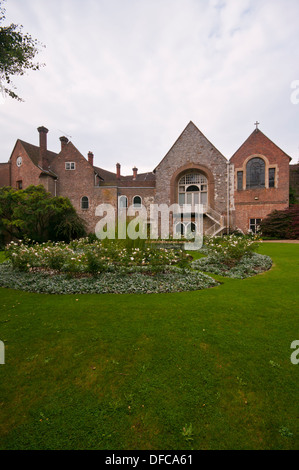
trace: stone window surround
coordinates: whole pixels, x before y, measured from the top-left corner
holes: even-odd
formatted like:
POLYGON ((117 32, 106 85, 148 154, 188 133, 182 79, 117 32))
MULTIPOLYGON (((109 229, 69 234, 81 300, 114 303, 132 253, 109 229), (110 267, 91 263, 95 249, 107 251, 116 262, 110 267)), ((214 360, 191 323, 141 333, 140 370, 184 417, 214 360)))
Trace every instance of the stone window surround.
POLYGON ((214 208, 214 195, 215 191, 214 186, 215 188, 214 178, 212 173, 210 169, 205 166, 197 164, 191 163, 187 163, 187 164, 179 168, 174 172, 170 181, 170 204, 178 203, 178 184, 180 179, 186 174, 193 171, 197 171, 202 174, 207 178, 208 182, 208 206, 214 208))
POLYGON ((237 173, 240 171, 244 172, 243 173, 243 186, 242 191, 249 190, 254 190, 269 189, 269 171, 270 167, 275 169, 275 179, 274 188, 270 188, 271 189, 276 189, 278 186, 278 175, 279 169, 277 164, 270 164, 268 158, 261 154, 252 154, 244 160, 243 165, 242 167, 236 168, 235 169, 235 191, 239 191, 237 185, 237 173), (254 158, 261 158, 265 163, 265 187, 263 188, 246 188, 246 171, 247 163, 254 158))

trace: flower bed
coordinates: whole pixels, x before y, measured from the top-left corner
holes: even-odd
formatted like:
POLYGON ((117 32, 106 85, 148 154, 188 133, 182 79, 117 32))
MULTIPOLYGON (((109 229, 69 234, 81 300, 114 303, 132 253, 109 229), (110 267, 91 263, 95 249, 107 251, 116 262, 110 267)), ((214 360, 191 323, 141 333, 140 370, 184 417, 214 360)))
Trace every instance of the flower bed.
POLYGON ((10 262, 6 262, 0 265, 0 286, 32 292, 52 294, 83 294, 87 293, 91 294, 116 293, 120 294, 127 293, 143 294, 158 293, 164 293, 199 290, 217 286, 219 283, 207 275, 199 272, 194 272, 179 268, 170 268, 162 273, 150 274, 137 268, 138 272, 133 272, 136 268, 124 269, 114 272, 105 272, 96 276, 71 277, 66 274, 51 274, 44 272, 23 272, 14 270, 10 262))
POLYGON ((0 266, 0 286, 41 293, 62 294, 97 293, 154 293, 188 291, 210 288, 220 284, 203 272, 212 273, 235 278, 245 278, 266 270, 272 266, 272 261, 269 257, 253 253, 257 246, 257 240, 253 237, 240 237, 232 235, 216 239, 207 239, 201 251, 208 255, 191 263, 192 257, 178 247, 167 248, 144 242, 138 244, 133 241, 128 242, 104 241, 97 240, 92 242, 87 238, 73 241, 69 244, 61 242, 29 245, 12 242, 6 248, 7 261, 0 266))
POLYGON ((230 267, 224 264, 220 257, 213 256, 213 255, 202 258, 191 263, 193 268, 201 271, 220 275, 226 277, 241 279, 247 278, 262 272, 269 270, 272 266, 272 261, 270 257, 260 254, 254 253, 250 256, 245 256, 241 259, 237 265, 230 267))
POLYGON ((219 283, 203 273, 195 272, 190 269, 190 256, 181 249, 171 249, 157 248, 144 243, 139 247, 124 243, 95 241, 91 243, 87 238, 67 243, 49 243, 29 245, 12 242, 6 248, 7 261, 0 266, 0 286, 41 293, 62 294, 97 293, 156 293, 198 290, 216 286, 219 283))
POLYGON ((177 266, 182 267, 188 264, 188 255, 183 250, 177 249, 167 249, 161 248, 157 249, 153 246, 144 244, 140 247, 136 246, 126 246, 125 243, 119 243, 115 241, 104 242, 99 240, 91 243, 87 237, 83 239, 75 240, 68 244, 62 242, 56 243, 48 243, 29 245, 22 243, 11 242, 6 248, 6 253, 14 268, 24 272, 35 270, 50 271, 54 271, 58 273, 68 273, 72 275, 88 273, 95 275, 100 273, 114 271, 121 268, 134 266, 145 267, 150 272, 164 271, 169 266, 177 266))

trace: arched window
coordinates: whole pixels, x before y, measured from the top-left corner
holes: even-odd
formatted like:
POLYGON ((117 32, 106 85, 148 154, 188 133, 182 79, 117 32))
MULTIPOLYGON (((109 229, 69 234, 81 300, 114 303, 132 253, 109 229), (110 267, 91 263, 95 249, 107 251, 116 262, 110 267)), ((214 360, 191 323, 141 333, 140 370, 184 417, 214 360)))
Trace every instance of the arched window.
POLYGON ((124 209, 128 207, 127 198, 126 196, 119 196, 118 202, 119 204, 119 209, 124 209))
POLYGON ((196 230, 196 224, 193 222, 191 222, 187 224, 186 229, 187 234, 195 234, 196 230))
POLYGON ((81 209, 89 209, 89 198, 87 196, 83 196, 81 199, 81 209))
POLYGON ((177 235, 179 235, 183 236, 185 232, 185 227, 183 223, 178 223, 175 228, 175 231, 177 235))
POLYGON ((255 158, 250 159, 247 164, 246 167, 246 187, 247 189, 256 188, 264 188, 265 186, 265 163, 263 159, 258 157, 253 157, 255 158))
POLYGON ((208 202, 208 180, 203 174, 194 172, 185 175, 179 180, 178 187, 178 201, 180 205, 188 204, 193 207, 197 204, 201 204, 206 206, 208 202))
POLYGON ((141 208, 142 202, 142 200, 140 196, 135 196, 133 199, 133 204, 134 208, 141 208))

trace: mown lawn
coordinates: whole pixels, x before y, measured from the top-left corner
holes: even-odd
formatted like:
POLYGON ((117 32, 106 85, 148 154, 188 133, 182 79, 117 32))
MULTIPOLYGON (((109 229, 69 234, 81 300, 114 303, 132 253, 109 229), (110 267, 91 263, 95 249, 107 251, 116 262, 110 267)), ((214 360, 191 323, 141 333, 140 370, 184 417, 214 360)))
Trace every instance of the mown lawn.
POLYGON ((223 279, 222 286, 202 291, 172 294, 128 295, 85 295, 57 296, 33 294, 7 289, 0 289, 0 339, 5 342, 6 364, 0 366, 0 449, 176 449, 299 449, 299 413, 298 408, 299 366, 291 363, 291 342, 299 339, 299 244, 278 244, 264 243, 259 251, 272 257, 274 265, 271 271, 245 280, 223 279))

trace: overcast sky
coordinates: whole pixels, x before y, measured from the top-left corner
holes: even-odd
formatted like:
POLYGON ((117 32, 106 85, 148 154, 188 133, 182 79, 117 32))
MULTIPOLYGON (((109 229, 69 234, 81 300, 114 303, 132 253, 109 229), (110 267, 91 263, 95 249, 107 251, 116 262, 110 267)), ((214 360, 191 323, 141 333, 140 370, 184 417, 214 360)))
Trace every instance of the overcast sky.
POLYGON ((12 22, 23 25, 23 29, 46 46, 36 58, 47 65, 41 69, 14 80, 18 92, 25 102, 20 103, 9 98, 2 99, 0 107, 0 162, 8 161, 17 138, 38 145, 37 127, 43 125, 49 129, 48 149, 58 152, 60 148, 59 136, 66 135, 85 157, 90 150, 95 154, 95 165, 114 171, 116 162, 122 164, 122 174, 129 174, 135 164, 140 171, 151 171, 161 160, 191 120, 228 159, 254 130, 256 119, 260 122, 260 129, 297 162, 299 155, 299 104, 292 103, 292 85, 299 77, 299 0, 6 0, 6 25, 12 22))

